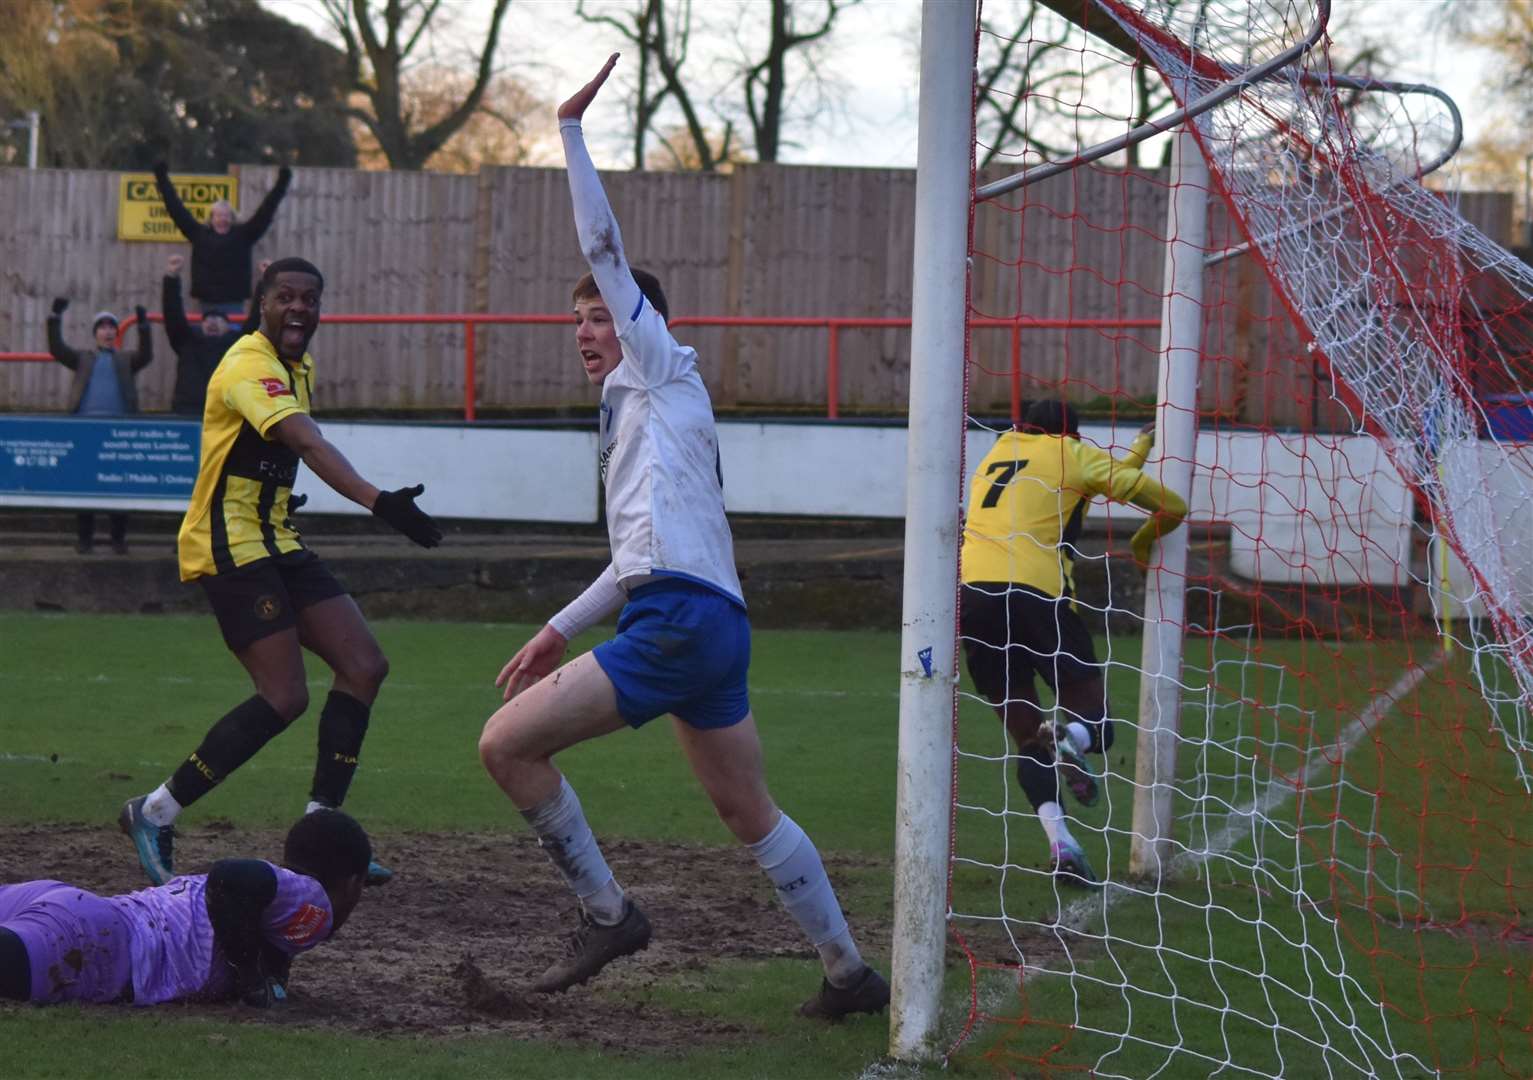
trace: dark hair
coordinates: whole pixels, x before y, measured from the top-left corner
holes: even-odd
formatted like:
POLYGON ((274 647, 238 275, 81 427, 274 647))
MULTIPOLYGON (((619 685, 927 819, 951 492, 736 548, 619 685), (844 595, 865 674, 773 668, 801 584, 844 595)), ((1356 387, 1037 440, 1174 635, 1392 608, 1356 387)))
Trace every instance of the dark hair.
POLYGON ((327 887, 338 884, 346 878, 365 874, 372 857, 371 844, 366 832, 355 819, 340 810, 322 809, 304 815, 288 832, 284 846, 283 862, 289 868, 315 878, 327 887))
POLYGON ((319 281, 320 288, 323 289, 324 281, 322 273, 310 262, 300 257, 288 256, 274 261, 268 265, 260 280, 260 287, 264 288, 274 282, 277 275, 283 272, 299 272, 311 275, 319 281))
POLYGON ((1046 399, 1032 402, 1024 414, 1021 427, 1025 430, 1034 430, 1045 434, 1079 436, 1079 419, 1076 410, 1069 403, 1056 400, 1046 399))
POLYGON ((241 334, 251 334, 259 329, 261 318, 260 312, 265 291, 275 280, 276 275, 282 272, 299 272, 311 275, 318 280, 321 291, 325 288, 323 274, 310 262, 300 257, 290 256, 273 261, 261 275, 252 298, 250 309, 241 327, 241 334))
MULTIPOLYGON (((669 319, 669 305, 659 279, 653 274, 643 269, 630 267, 630 273, 643 295, 667 323, 669 319)), ((592 273, 586 273, 577 283, 572 294, 573 301, 577 302, 600 298, 600 293, 592 273)))

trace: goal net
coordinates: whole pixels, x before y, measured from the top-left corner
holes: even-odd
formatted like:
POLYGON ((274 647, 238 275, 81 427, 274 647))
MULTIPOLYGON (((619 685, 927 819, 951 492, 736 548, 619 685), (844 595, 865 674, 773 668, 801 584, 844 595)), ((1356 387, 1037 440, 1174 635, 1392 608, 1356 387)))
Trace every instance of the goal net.
MULTIPOLYGON (((1453 106, 1427 89, 1348 76, 1325 0, 987 0, 980 12, 975 117, 978 197, 972 222, 966 451, 966 506, 983 504, 1002 474, 973 471, 1038 401, 1071 404, 1082 442, 1134 467, 1135 437, 1152 422, 1157 438, 1141 468, 1189 503, 1185 526, 1153 549, 1148 572, 1136 568, 1128 544, 1145 513, 1123 502, 1058 494, 1076 619, 1090 632, 1115 742, 1085 759, 1100 771, 1096 804, 1084 807, 1061 782, 1056 825, 1018 778, 1029 749, 1006 727, 1036 689, 1044 727, 1095 718, 1048 682, 1082 678, 1062 619, 1052 654, 1022 607, 1009 606, 1004 642, 964 618, 960 656, 1026 657, 1031 666, 1003 660, 1003 701, 963 677, 958 697, 949 926, 971 971, 970 1006, 953 1039, 1016 1075, 1111 1077, 1533 1075, 1533 787, 1533 272, 1500 246, 1509 201, 1451 193, 1438 172, 1457 144, 1453 106), (1077 154, 1186 105, 1200 110, 1173 130, 1080 162, 1077 154), (1061 826, 1098 885, 1059 865, 1061 826), (1288 50, 1294 61, 1242 84, 1243 76, 1288 50)), ((1004 476, 1008 489, 1048 483, 1020 465, 1004 476)), ((1038 527, 1019 520, 1009 540, 1037 547, 1038 527)))

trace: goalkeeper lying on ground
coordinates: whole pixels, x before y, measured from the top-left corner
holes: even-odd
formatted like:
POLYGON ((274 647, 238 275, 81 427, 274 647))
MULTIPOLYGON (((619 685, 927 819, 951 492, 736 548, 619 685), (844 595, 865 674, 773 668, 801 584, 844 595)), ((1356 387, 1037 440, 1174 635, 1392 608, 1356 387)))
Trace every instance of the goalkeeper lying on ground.
POLYGON ((329 939, 344 923, 360 897, 371 856, 370 841, 359 823, 341 811, 322 810, 307 814, 287 833, 282 866, 251 859, 221 859, 208 874, 178 876, 161 886, 110 898, 52 880, 0 886, 0 998, 48 1004, 66 1001, 147 1005, 187 999, 214 1000, 235 998, 258 1007, 284 998, 291 958, 329 939))
POLYGON ((1152 441, 1147 428, 1121 461, 1079 440, 1078 419, 1070 404, 1039 400, 1028 409, 1020 429, 1003 433, 981 462, 971 484, 961 555, 961 631, 968 668, 978 692, 997 710, 1016 748, 1019 784, 1039 818, 1051 847, 1051 871, 1061 883, 1092 888, 1100 883, 1070 831, 1059 803, 1058 782, 1061 778, 1081 805, 1094 805, 1099 787, 1085 754, 1105 754, 1114 741, 1103 676, 1090 633, 1076 609, 1073 566, 1084 513, 1092 497, 1103 496, 1140 507, 1151 514, 1130 541, 1136 561, 1145 566, 1154 540, 1178 527, 1187 510, 1183 499, 1140 470, 1152 441), (1055 693, 1059 721, 1046 724, 1033 678, 1039 674, 1055 693))

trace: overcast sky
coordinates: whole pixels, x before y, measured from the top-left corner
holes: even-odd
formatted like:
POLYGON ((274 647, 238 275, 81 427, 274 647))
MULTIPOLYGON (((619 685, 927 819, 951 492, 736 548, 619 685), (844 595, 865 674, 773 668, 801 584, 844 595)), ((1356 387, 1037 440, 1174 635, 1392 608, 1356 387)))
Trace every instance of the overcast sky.
MULTIPOLYGON (((785 150, 782 160, 805 164, 914 167, 916 154, 917 41, 920 15, 919 0, 868 0, 845 10, 838 21, 827 71, 837 89, 838 107, 824 111, 812 129, 795 131, 797 145, 785 150)), ((1493 103, 1484 100, 1477 80, 1484 67, 1445 34, 1439 0, 1333 0, 1333 25, 1352 23, 1395 41, 1404 62, 1393 78, 1433 83, 1454 96, 1464 114, 1467 137, 1472 140, 1493 103)), ((508 70, 550 101, 559 100, 591 75, 609 51, 621 49, 614 31, 594 29, 574 17, 574 0, 513 0, 503 27, 501 57, 508 70)), ((314 0, 264 0, 266 6, 331 37, 314 0)), ((447 0, 447 7, 454 9, 465 37, 488 21, 489 0, 447 0)), ((604 142, 595 130, 587 132, 599 165, 621 166, 627 163, 621 139, 604 142)), ((699 7, 715 14, 742 0, 706 0, 699 7)), ((607 117, 622 127, 622 114, 614 110, 607 117)), ((1346 52, 1346 36, 1334 40, 1339 51, 1346 52)), ((599 127, 602 114, 593 111, 591 128, 599 127)))

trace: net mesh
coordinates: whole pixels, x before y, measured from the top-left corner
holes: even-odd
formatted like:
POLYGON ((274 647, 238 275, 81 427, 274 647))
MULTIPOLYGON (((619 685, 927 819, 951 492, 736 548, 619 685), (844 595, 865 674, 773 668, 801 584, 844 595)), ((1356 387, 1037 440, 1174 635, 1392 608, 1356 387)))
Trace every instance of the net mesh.
MULTIPOLYGON (((960 692, 950 921, 974 972, 966 1048, 1019 1075, 1182 1076, 1533 1075, 1533 940, 1521 913, 1533 899, 1533 807, 1528 709, 1533 700, 1533 439, 1529 269, 1472 224, 1503 204, 1431 190, 1421 179, 1452 151, 1452 118, 1433 98, 1343 84, 1331 65, 1346 43, 1324 40, 1296 63, 1192 121, 1209 175, 1186 569, 1150 568, 1184 589, 1170 872, 1154 878, 1131 873, 1135 797, 1145 580, 1127 551, 1143 513, 1099 497, 1088 504, 1072 554, 1076 615, 1092 635, 1118 740, 1101 758, 1100 802, 1086 809, 1061 792, 1064 821, 1103 887, 1052 872, 1050 842, 1018 781, 1019 745, 997 716, 1029 695, 1011 671, 999 704, 965 679, 960 692)), ((1081 440, 1123 459, 1156 406, 1166 245, 1183 237, 1167 210, 1179 184, 1163 137, 979 204, 974 217, 967 459, 972 469, 1035 399, 1068 400, 1081 413, 1081 440)), ((1034 4, 987 4, 982 11, 976 103, 981 183, 1127 131, 1152 112, 1194 100, 1301 39, 1321 14, 1311 2, 1056 0, 1069 19, 1034 4)), ((1046 725, 1070 719, 1040 677, 1060 656, 1033 657, 1046 725)), ((966 654, 999 644, 965 624, 966 654)), ((1007 623, 1002 644, 1017 653, 1029 630, 1007 623)), ((1153 477, 1171 471, 1155 448, 1143 467, 1153 477)), ((1009 539, 1037 545, 1020 525, 1009 539)))

